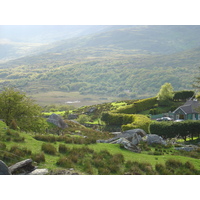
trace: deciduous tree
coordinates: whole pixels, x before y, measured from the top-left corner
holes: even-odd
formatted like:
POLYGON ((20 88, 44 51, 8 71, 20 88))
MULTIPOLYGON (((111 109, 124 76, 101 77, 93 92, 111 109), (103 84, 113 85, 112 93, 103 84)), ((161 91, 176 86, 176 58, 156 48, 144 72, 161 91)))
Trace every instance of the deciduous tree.
POLYGON ((42 108, 34 102, 31 98, 26 96, 26 94, 19 91, 13 88, 4 88, 4 89, 0 94, 0 118, 3 119, 8 126, 12 125, 12 124, 14 120, 16 124, 21 130, 28 131, 33 131, 38 132, 45 131, 47 125, 46 120, 42 118, 42 108))
POLYGON ((173 92, 173 88, 171 84, 169 83, 164 83, 166 84, 162 85, 160 90, 158 94, 157 95, 159 103, 159 105, 166 106, 170 105, 171 101, 172 100, 174 95, 173 92))

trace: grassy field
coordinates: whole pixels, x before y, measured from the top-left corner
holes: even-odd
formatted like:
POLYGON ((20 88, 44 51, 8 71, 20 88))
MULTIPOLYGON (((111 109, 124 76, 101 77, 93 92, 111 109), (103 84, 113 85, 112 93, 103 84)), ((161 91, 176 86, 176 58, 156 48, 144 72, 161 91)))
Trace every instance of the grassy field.
MULTIPOLYGON (((194 158, 176 155, 173 155, 175 151, 175 150, 170 149, 163 155, 149 155, 149 151, 143 151, 140 153, 136 153, 123 149, 120 148, 120 145, 116 144, 112 144, 100 143, 87 145, 83 144, 66 144, 63 142, 53 142, 52 145, 56 148, 57 152, 55 155, 50 155, 45 153, 45 162, 38 165, 39 168, 47 168, 50 170, 61 169, 65 169, 62 167, 60 167, 56 165, 56 163, 61 156, 61 155, 58 151, 59 146, 60 144, 64 144, 68 147, 72 149, 73 148, 78 148, 87 147, 94 150, 94 152, 99 152, 105 150, 111 153, 112 155, 117 154, 121 154, 124 156, 125 162, 130 161, 135 161, 141 163, 145 163, 147 162, 151 164, 154 169, 156 164, 163 164, 169 159, 175 159, 180 161, 184 163, 188 161, 189 161, 193 164, 196 169, 200 170, 200 160, 194 158)), ((17 143, 13 141, 9 141, 5 142, 7 149, 9 149, 13 146, 17 145, 21 148, 26 148, 29 150, 31 150, 32 154, 37 154, 42 152, 41 148, 43 143, 46 143, 42 141, 39 141, 33 138, 34 135, 29 134, 22 132, 20 136, 25 138, 24 142, 17 143)), ((80 165, 76 165, 74 168, 82 173, 84 173, 82 168, 80 165)), ((156 149, 152 146, 151 150, 152 152, 156 149)), ((19 158, 19 160, 23 159, 25 158, 19 158)))

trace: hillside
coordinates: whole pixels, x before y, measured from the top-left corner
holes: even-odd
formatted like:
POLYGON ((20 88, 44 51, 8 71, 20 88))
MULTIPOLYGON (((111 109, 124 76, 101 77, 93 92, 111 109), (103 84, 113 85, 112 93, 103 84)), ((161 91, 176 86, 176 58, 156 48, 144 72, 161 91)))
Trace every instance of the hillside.
POLYGON ((192 89, 192 84, 195 76, 198 72, 198 66, 200 62, 199 54, 200 52, 199 46, 200 42, 199 36, 200 26, 110 26, 106 30, 89 35, 70 39, 57 42, 45 47, 47 49, 32 56, 28 56, 0 64, 0 76, 2 85, 13 85, 33 95, 37 93, 43 95, 47 92, 59 91, 67 93, 78 92, 84 96, 89 95, 110 96, 122 98, 140 98, 151 97, 157 94, 161 86, 166 82, 170 82, 176 90, 192 89))
POLYGON ((55 25, 16 25, 0 25, 0 51, 1 49, 0 57, 0 61, 5 61, 18 58, 32 54, 38 53, 50 48, 46 46, 50 43, 55 42, 62 40, 71 38, 78 37, 98 32, 101 32, 106 30, 112 28, 112 26, 105 26, 101 25, 95 26, 83 25, 77 26, 79 25, 66 25, 68 26, 62 25, 57 26, 55 25))
POLYGON ((134 50, 138 50, 147 53, 165 54, 169 54, 187 50, 198 47, 200 44, 199 34, 200 30, 200 26, 157 26, 150 25, 146 26, 120 26, 117 28, 118 26, 111 27, 106 31, 94 34, 87 36, 76 38, 58 43, 49 51, 53 52, 57 52, 61 53, 68 49, 85 48, 108 48, 115 49, 134 50))

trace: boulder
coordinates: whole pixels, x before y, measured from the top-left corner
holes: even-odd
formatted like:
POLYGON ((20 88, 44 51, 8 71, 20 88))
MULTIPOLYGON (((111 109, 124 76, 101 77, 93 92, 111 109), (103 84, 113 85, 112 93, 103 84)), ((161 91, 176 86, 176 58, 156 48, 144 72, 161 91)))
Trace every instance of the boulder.
POLYGON ((88 109, 87 112, 89 114, 90 114, 96 111, 98 109, 96 107, 92 107, 88 109))
POLYGON ((53 124, 59 127, 60 128, 64 129, 68 127, 68 126, 59 115, 53 114, 52 115, 51 114, 47 120, 48 122, 53 124))
POLYGON ((187 152, 194 151, 198 149, 198 146, 194 145, 183 145, 180 147, 175 147, 176 150, 180 150, 187 151, 187 152))
POLYGON ((145 131, 141 129, 132 129, 123 132, 119 134, 119 133, 114 137, 107 140, 97 140, 97 143, 104 143, 119 144, 123 145, 125 149, 127 149, 134 152, 141 152, 141 149, 137 146, 143 139, 143 137, 147 135, 145 131))
POLYGON ((167 144, 166 141, 164 141, 162 137, 155 134, 148 134, 146 140, 146 141, 148 145, 157 144, 166 145, 167 144))
POLYGON ((11 173, 7 165, 1 160, 0 161, 0 175, 11 175, 11 173))
MULTIPOLYGON (((130 130, 125 131, 121 134, 125 137, 130 136, 132 136, 136 134, 141 136, 142 137, 146 136, 147 135, 145 131, 142 129, 132 129, 130 130)), ((118 136, 120 136, 119 134, 118 136)))
POLYGON ((28 159, 18 162, 15 164, 9 167, 10 172, 13 174, 25 174, 29 173, 35 169, 35 168, 36 167, 32 166, 32 161, 33 163, 32 159, 28 159))
POLYGON ((124 138, 119 138, 121 139, 118 139, 115 143, 123 145, 124 148, 130 151, 140 153, 141 151, 141 150, 138 146, 133 144, 133 143, 128 140, 124 138))
POLYGON ((27 174, 29 175, 44 175, 48 174, 48 169, 36 169, 31 172, 27 174))
POLYGON ((71 120, 76 119, 78 118, 78 115, 76 114, 69 114, 68 117, 68 119, 73 119, 71 120))

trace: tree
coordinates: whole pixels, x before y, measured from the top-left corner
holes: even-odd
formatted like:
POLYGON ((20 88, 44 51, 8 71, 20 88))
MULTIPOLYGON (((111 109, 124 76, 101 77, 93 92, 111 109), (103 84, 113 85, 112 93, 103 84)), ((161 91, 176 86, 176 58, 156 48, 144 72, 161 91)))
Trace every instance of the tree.
MULTIPOLYGON (((199 90, 200 88, 200 76, 199 76, 195 77, 195 78, 194 82, 193 87, 199 90)), ((199 66, 199 70, 200 72, 200 68, 199 66)))
POLYGON ((169 106, 174 95, 173 92, 173 88, 171 84, 169 83, 164 83, 166 84, 162 85, 160 90, 158 94, 157 95, 159 103, 159 105, 165 106, 169 106))
POLYGON ((18 127, 22 130, 27 131, 41 132, 45 130, 47 127, 46 119, 42 118, 42 109, 39 105, 35 104, 34 100, 26 96, 26 94, 19 91, 13 88, 8 88, 7 86, 0 94, 0 118, 4 120, 7 125, 8 126, 12 126, 14 121, 18 127))
POLYGON ((78 119, 76 120, 81 124, 83 124, 88 122, 90 118, 86 115, 79 115, 78 119))

